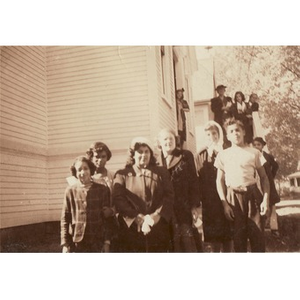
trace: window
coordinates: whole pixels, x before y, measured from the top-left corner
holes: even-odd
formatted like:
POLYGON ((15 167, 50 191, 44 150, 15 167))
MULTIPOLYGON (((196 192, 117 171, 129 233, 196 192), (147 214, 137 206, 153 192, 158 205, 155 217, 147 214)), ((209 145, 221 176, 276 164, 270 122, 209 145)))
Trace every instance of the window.
POLYGON ((294 186, 294 179, 290 179, 290 186, 294 186))
POLYGON ((159 52, 160 56, 161 74, 161 91, 162 95, 161 96, 164 101, 171 107, 173 107, 172 98, 172 92, 174 83, 172 71, 172 62, 173 60, 171 48, 168 46, 160 46, 159 52))
POLYGON ((162 88, 162 92, 165 97, 166 93, 166 80, 165 76, 166 72, 166 65, 165 67, 166 61, 165 50, 165 46, 160 46, 160 50, 161 66, 161 76, 162 88))

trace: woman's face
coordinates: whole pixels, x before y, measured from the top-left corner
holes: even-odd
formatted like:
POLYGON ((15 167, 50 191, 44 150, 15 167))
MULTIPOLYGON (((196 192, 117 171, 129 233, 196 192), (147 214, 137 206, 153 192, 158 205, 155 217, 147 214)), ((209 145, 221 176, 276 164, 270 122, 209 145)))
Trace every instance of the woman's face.
POLYGON ((258 98, 258 96, 254 94, 254 96, 253 94, 249 100, 252 104, 253 103, 257 102, 258 98))
POLYGON ((163 151, 169 154, 176 148, 176 142, 175 137, 172 133, 168 132, 164 132, 160 134, 159 143, 163 151))
POLYGON ((177 91, 177 93, 176 94, 178 99, 182 99, 183 97, 183 92, 181 91, 177 91))
POLYGON ((135 165, 141 168, 144 168, 148 166, 150 162, 151 154, 151 152, 148 146, 142 145, 134 152, 134 155, 135 165))
POLYGON ((254 141, 253 144, 254 147, 261 152, 262 152, 263 147, 264 147, 260 142, 256 141, 254 141))
POLYGON ((236 100, 240 103, 242 102, 242 96, 239 92, 236 96, 236 100))
POLYGON ((88 164, 85 162, 84 162, 79 161, 75 163, 76 175, 79 180, 82 184, 86 184, 90 182, 91 180, 91 173, 88 164))
POLYGON ((204 133, 206 133, 206 140, 208 145, 212 144, 213 142, 214 144, 218 143, 219 139, 219 134, 217 130, 215 129, 210 129, 212 130, 208 130, 204 133))
POLYGON ((97 169, 100 169, 105 167, 107 160, 108 157, 106 151, 102 150, 104 151, 98 151, 100 152, 94 151, 93 152, 93 162, 96 166, 97 169))

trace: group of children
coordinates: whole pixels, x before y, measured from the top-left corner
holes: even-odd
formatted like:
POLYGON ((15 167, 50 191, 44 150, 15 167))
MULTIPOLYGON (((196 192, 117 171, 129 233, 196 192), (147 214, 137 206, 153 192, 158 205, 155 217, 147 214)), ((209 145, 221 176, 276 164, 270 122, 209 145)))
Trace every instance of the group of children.
MULTIPOLYGON (((204 242, 209 244, 213 252, 265 252, 264 226, 271 209, 273 217, 276 218, 275 203, 280 201, 274 183, 274 179, 278 166, 273 157, 262 151, 265 141, 261 138, 254 139, 251 146, 245 139, 246 131, 244 123, 238 118, 221 115, 223 129, 218 122, 210 121, 205 125, 206 147, 194 156, 190 151, 176 148, 176 134, 172 130, 164 129, 158 134, 158 149, 161 153, 155 157, 149 142, 139 144, 151 157, 152 164, 168 170, 169 177, 165 176, 163 185, 167 185, 171 182, 173 191, 169 192, 168 208, 162 206, 154 212, 159 217, 162 210, 172 217, 169 226, 171 234, 170 242, 172 246, 163 248, 168 252, 202 252, 201 241, 195 225, 200 218, 203 222, 203 234, 204 242), (224 132, 230 146, 224 149, 224 132), (170 205, 173 201, 172 209, 170 205)), ((85 155, 76 159, 71 168, 74 181, 66 189, 61 221, 61 244, 64 252, 118 252, 113 243, 118 239, 118 214, 124 212, 122 201, 127 201, 129 188, 126 184, 134 181, 135 174, 131 171, 116 172, 118 177, 122 173, 124 197, 118 198, 124 200, 114 202, 114 177, 104 166, 111 157, 111 152, 103 142, 97 142, 92 145, 85 155)), ((140 200, 149 206, 155 199, 154 191, 146 193, 147 183, 138 191, 140 200)), ((139 214, 129 217, 134 221, 125 228, 125 236, 138 237, 140 233, 129 234, 131 224, 140 224, 136 228, 143 227, 146 218, 138 219, 139 214)), ((149 178, 153 175, 151 167, 145 165, 141 170, 142 177, 148 168, 149 178)), ((137 146, 131 157, 144 155, 137 146)), ((134 250, 134 237, 127 249, 134 250)), ((147 218, 149 224, 160 222, 147 218)), ((121 218, 126 220, 126 214, 121 218)))

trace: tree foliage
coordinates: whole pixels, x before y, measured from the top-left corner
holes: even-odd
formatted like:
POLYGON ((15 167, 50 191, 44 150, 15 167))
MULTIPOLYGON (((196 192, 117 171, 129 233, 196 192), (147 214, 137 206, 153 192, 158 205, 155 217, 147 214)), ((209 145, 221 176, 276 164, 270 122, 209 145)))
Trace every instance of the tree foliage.
POLYGON ((216 79, 216 84, 223 84, 227 85, 227 92, 233 98, 235 91, 242 91, 245 95, 247 99, 251 93, 257 93, 259 97, 260 111, 260 117, 267 133, 266 138, 268 148, 278 161, 280 165, 278 174, 282 179, 289 174, 295 172, 300 158, 300 145, 299 141, 300 135, 300 101, 299 97, 300 85, 300 46, 237 46, 235 47, 214 47, 215 54, 214 59, 216 79))

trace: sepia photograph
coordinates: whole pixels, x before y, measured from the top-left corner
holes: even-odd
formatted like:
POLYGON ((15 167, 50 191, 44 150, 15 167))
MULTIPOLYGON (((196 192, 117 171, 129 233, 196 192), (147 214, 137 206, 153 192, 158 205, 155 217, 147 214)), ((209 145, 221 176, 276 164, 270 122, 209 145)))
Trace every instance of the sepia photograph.
POLYGON ((53 1, 49 3, 31 0, 25 2, 13 0, 2 6, 0 49, 0 278, 2 284, 1 297, 39 299, 99 297, 129 299, 185 299, 201 297, 232 299, 266 297, 274 299, 295 299, 297 295, 300 243, 300 48, 297 30, 297 10, 292 0, 272 4, 254 0, 250 2, 226 1, 144 1, 53 1))
POLYGON ((300 46, 167 46, 1 46, 1 252, 234 252, 300 252, 300 247, 299 80, 300 74, 300 46))

